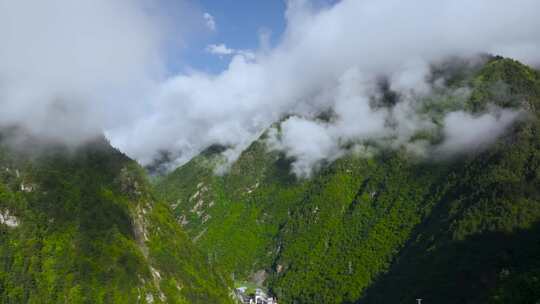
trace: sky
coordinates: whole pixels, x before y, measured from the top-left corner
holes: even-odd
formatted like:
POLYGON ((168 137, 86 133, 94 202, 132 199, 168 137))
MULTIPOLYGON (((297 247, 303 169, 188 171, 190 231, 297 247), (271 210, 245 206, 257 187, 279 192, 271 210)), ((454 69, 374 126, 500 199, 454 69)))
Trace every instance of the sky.
POLYGON ((224 44, 233 49, 251 50, 258 49, 261 35, 268 35, 270 45, 275 45, 284 30, 285 24, 284 14, 285 10, 285 2, 280 0, 274 1, 225 0, 221 1, 209 0, 201 0, 197 2, 204 14, 211 16, 209 24, 206 34, 194 37, 187 48, 182 59, 184 63, 178 67, 182 69, 196 69, 214 73, 222 71, 227 67, 229 56, 217 56, 207 51, 207 46, 211 44, 217 45, 224 44))
POLYGON ((469 97, 468 87, 449 90, 426 82, 430 65, 458 56, 474 67, 481 52, 512 57, 530 65, 540 64, 540 3, 536 0, 415 0, 413 4, 399 0, 271 0, 266 1, 156 0, 102 0, 84 1, 62 0, 39 1, 27 0, 0 0, 0 127, 18 126, 42 138, 75 146, 104 133, 115 146, 144 165, 151 164, 166 151, 173 160, 165 165, 169 170, 184 163, 212 144, 225 145, 224 164, 216 172, 223 173, 245 148, 276 122, 281 120, 281 130, 270 129, 268 148, 281 151, 294 160, 292 170, 299 176, 308 177, 323 164, 352 151, 365 151, 365 141, 376 141, 393 148, 403 147, 420 155, 462 151, 479 139, 494 139, 521 115, 519 110, 507 110, 491 107, 483 113, 469 113, 462 110, 446 113, 440 125, 434 125, 431 119, 417 113, 422 97, 443 92, 461 103, 469 97), (381 97, 381 78, 386 79, 389 88, 401 96, 396 107, 374 107, 371 100, 381 97), (434 148, 423 142, 412 142, 415 133, 426 131, 441 133, 444 141, 434 148), (317 119, 322 113, 333 113, 329 122, 317 119))
MULTIPOLYGON (((180 54, 174 49, 170 51, 177 56, 171 56, 169 64, 169 72, 179 72, 194 69, 211 73, 217 73, 222 71, 228 66, 230 57, 225 55, 217 56, 208 51, 208 45, 220 45, 225 44, 228 48, 238 50, 257 50, 261 45, 261 39, 265 39, 264 43, 268 43, 268 47, 274 47, 281 38, 286 26, 285 13, 287 4, 285 0, 223 0, 219 1, 211 0, 195 0, 192 5, 198 8, 202 13, 206 28, 195 35, 190 36, 190 42, 180 54)), ((338 0, 312 0, 311 5, 320 8, 335 4, 338 0)))

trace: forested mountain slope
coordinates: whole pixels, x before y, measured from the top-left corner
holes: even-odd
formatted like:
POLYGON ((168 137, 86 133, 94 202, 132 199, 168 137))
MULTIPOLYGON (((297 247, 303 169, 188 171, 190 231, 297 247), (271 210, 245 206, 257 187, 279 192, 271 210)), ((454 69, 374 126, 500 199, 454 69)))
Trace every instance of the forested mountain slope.
POLYGON ((38 139, 14 134, 21 131, 15 128, 3 130, 0 142, 0 303, 230 303, 228 282, 212 269, 184 232, 180 229, 166 205, 155 198, 146 180, 144 171, 133 161, 111 147, 105 139, 98 139, 78 149, 42 142, 38 139))
MULTIPOLYGON (((515 61, 493 56, 480 65, 443 65, 433 68, 433 74, 444 74, 447 88, 467 87, 471 92, 464 101, 444 91, 425 101, 424 109, 438 125, 444 113, 461 109, 479 114, 492 106, 520 110, 524 114, 492 145, 442 158, 417 156, 401 148, 393 148, 372 144, 373 155, 351 153, 325 166, 308 179, 299 179, 290 173, 291 161, 282 152, 268 150, 265 134, 248 148, 223 176, 214 174, 214 169, 221 161, 219 147, 212 147, 159 181, 157 185, 158 194, 174 208, 178 220, 212 264, 226 269, 236 281, 248 279, 268 286, 283 303, 412 303, 420 297, 430 303, 530 303, 540 299, 540 125, 538 121, 540 102, 540 76, 538 72, 515 61)), ((435 144, 441 140, 440 135, 427 133, 417 137, 435 144)))

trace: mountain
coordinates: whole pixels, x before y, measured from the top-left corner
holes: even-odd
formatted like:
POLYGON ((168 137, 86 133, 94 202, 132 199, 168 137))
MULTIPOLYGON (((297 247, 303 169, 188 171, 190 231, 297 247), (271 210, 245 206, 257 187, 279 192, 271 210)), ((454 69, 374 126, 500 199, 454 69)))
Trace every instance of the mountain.
MULTIPOLYGON (((415 303, 417 299, 424 299, 426 303, 532 303, 540 299, 540 72, 513 60, 499 57, 489 57, 483 62, 471 65, 457 59, 432 67, 433 80, 444 74, 446 89, 426 99, 424 110, 438 126, 444 114, 458 109, 480 114, 495 105, 501 108, 519 110, 525 113, 504 134, 488 147, 484 146, 448 157, 419 157, 402 148, 367 143, 375 152, 371 155, 351 153, 324 165, 309 178, 299 178, 291 173, 292 159, 267 147, 268 131, 244 151, 225 174, 215 175, 215 167, 222 165, 221 147, 211 147, 183 166, 157 181, 156 188, 159 197, 170 204, 178 221, 213 266, 223 268, 237 282, 249 281, 268 288, 283 303, 415 303), (448 91, 464 87, 471 91, 465 100, 459 100, 448 91)), ((393 107, 398 96, 389 91, 379 100, 382 106, 393 107)), ((441 134, 422 133, 415 137, 436 145, 441 139, 441 134)))
MULTIPOLYGON (((295 159, 269 147, 268 140, 281 129, 279 121, 241 154, 225 173, 216 169, 226 165, 222 153, 226 147, 212 146, 172 173, 150 180, 138 164, 99 138, 76 147, 32 137, 19 128, 0 129, 0 303, 232 303, 232 284, 266 288, 283 303, 415 303, 418 298, 427 303, 531 303, 540 300, 540 72, 513 60, 499 57, 488 57, 473 63, 456 58, 432 67, 433 94, 421 100, 419 110, 431 119, 437 129, 419 132, 406 144, 439 147, 445 136, 441 131, 445 114, 459 110, 478 115, 497 108, 520 113, 519 117, 495 142, 446 155, 417 155, 404 146, 392 146, 383 141, 366 141, 362 153, 351 147, 341 158, 321 164, 309 178, 295 176, 292 169, 295 159), (469 94, 453 94, 464 88, 469 94)), ((372 106, 392 109, 401 102, 401 96, 383 79, 372 106)), ((331 111, 314 118, 323 121, 333 120, 331 111)))
POLYGON ((0 138, 0 303, 231 303, 229 281, 210 265, 176 222, 168 206, 156 198, 143 170, 132 160, 110 146, 103 137, 76 148, 46 142, 24 135, 17 128, 2 130, 0 138))

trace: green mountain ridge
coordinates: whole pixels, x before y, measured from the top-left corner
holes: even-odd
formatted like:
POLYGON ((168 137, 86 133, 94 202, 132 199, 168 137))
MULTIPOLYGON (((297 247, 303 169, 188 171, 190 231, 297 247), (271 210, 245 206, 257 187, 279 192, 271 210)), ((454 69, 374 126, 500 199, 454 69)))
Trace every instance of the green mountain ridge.
MULTIPOLYGON (((511 59, 494 57, 477 66, 464 65, 454 69, 434 69, 434 73, 446 73, 446 85, 451 89, 466 87, 472 92, 464 99, 444 91, 436 93, 422 104, 437 125, 445 113, 462 109, 472 113, 482 113, 492 104, 505 108, 521 109, 527 113, 490 147, 439 160, 418 158, 403 149, 388 149, 375 143, 376 153, 371 157, 350 153, 316 172, 310 179, 299 179, 290 173, 292 160, 277 151, 269 151, 265 142, 266 134, 247 149, 223 176, 214 175, 213 169, 221 161, 219 154, 207 151, 158 181, 156 187, 158 195, 172 206, 178 220, 210 263, 224 269, 236 281, 249 280, 268 287, 282 303, 415 303, 420 297, 427 303, 532 303, 540 299, 540 148, 538 109, 540 102, 540 73, 511 59)), ((437 144, 441 135, 426 133, 415 137, 437 144)))
POLYGON ((111 147, 103 137, 78 148, 71 148, 60 145, 42 143, 31 137, 21 146, 13 146, 9 129, 0 138, 0 212, 7 221, 0 223, 0 303, 233 303, 229 295, 231 283, 206 261, 174 219, 168 206, 156 198, 143 170, 135 162, 111 147))
MULTIPOLYGON (((309 178, 299 178, 291 172, 294 159, 268 147, 268 137, 275 135, 268 131, 250 145, 224 174, 216 174, 216 168, 223 165, 222 147, 213 146, 166 176, 149 178, 144 169, 100 137, 76 148, 23 135, 18 128, 0 130, 0 303, 234 303, 233 286, 265 287, 283 303, 416 303, 417 298, 426 303, 537 303, 540 299, 540 72, 511 59, 487 56, 484 61, 472 63, 457 58, 432 66, 433 93, 418 100, 416 113, 430 119, 435 128, 420 131, 401 147, 388 145, 394 138, 343 143, 345 155, 332 162, 322 162, 309 178), (490 146, 479 146, 450 156, 434 153, 444 140, 443 121, 446 114, 460 110, 477 116, 494 109, 519 111, 520 117, 490 146), (428 148, 427 157, 416 154, 409 147, 417 145, 428 148)), ((383 79, 371 106, 391 109, 402 100, 383 79)), ((334 118, 331 110, 315 118, 327 123, 334 118)), ((271 127, 279 137, 280 122, 271 127)), ((170 158, 163 154, 164 164, 170 158)))

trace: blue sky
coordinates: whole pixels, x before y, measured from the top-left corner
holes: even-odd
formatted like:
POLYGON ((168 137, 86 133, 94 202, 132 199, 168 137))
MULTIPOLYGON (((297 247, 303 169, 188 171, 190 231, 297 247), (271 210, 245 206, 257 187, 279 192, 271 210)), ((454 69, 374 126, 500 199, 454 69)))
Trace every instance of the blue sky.
POLYGON ((198 0, 198 6, 203 13, 209 13, 215 21, 215 30, 210 30, 190 38, 182 55, 182 69, 191 68, 212 73, 216 73, 227 67, 229 60, 228 56, 219 57, 204 50, 211 44, 219 44, 224 43, 227 47, 235 49, 256 49, 259 45, 259 32, 268 30, 271 34, 271 43, 275 44, 283 32, 285 27, 284 15, 286 7, 285 0, 198 0))

